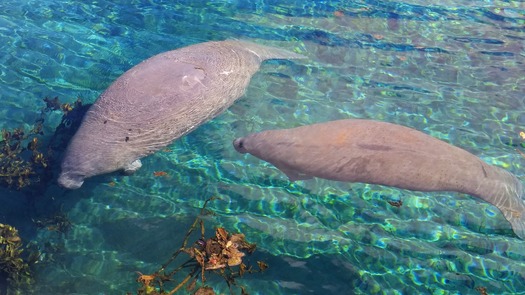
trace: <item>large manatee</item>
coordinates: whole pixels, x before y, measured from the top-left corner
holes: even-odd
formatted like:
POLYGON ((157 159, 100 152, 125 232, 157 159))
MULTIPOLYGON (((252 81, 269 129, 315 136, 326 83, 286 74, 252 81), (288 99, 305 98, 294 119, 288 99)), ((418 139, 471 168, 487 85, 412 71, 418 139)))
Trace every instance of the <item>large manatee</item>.
POLYGON ((522 184, 514 175, 500 168, 487 164, 471 153, 408 127, 377 121, 356 119, 334 121, 289 129, 265 131, 236 139, 233 144, 238 152, 251 154, 274 165, 286 174, 292 180, 316 177, 333 180, 377 184, 418 191, 452 191, 464 193, 480 198, 496 206, 510 223, 514 231, 521 239, 525 239, 525 205, 522 198, 524 192, 522 184))
POLYGON ((229 40, 225 41, 202 43, 159 54, 148 59, 133 67, 118 78, 97 100, 87 112, 80 127, 69 144, 64 156, 58 183, 65 188, 74 189, 81 186, 85 178, 122 169, 128 172, 133 172, 141 166, 139 159, 160 149, 193 130, 203 123, 221 113, 243 94, 252 76, 259 68, 261 62, 267 59, 288 59, 299 58, 303 56, 284 50, 241 41, 229 40))

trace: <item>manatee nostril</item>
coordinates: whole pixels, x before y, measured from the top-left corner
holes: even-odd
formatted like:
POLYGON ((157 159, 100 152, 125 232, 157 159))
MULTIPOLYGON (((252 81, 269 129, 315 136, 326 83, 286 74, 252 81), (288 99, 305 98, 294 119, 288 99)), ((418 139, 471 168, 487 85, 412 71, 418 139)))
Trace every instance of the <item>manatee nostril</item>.
POLYGON ((234 148, 235 148, 237 152, 241 153, 245 153, 247 152, 244 146, 244 142, 243 138, 238 138, 233 141, 234 148))

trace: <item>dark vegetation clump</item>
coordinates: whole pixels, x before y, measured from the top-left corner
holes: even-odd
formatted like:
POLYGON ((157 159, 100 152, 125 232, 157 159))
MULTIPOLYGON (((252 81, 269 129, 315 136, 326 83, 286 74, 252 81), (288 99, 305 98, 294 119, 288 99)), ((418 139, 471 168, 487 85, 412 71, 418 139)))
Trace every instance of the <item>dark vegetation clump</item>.
POLYGON ((1 130, 0 147, 0 186, 6 187, 10 189, 25 190, 26 194, 35 191, 42 192, 53 178, 53 174, 56 170, 59 155, 63 152, 69 140, 78 127, 84 114, 89 106, 83 105, 79 98, 74 104, 64 103, 60 103, 57 97, 52 99, 47 97, 42 100, 45 102, 45 107, 41 109, 41 114, 29 131, 22 128, 16 128, 12 130, 1 130), (54 135, 45 135, 43 131, 45 120, 47 113, 60 110, 63 114, 61 123, 57 126, 54 135))
POLYGON ((33 278, 31 272, 29 264, 23 257, 22 241, 16 229, 10 225, 0 224, 0 294, 23 294, 28 291, 33 282, 33 278))
POLYGON ((39 174, 42 174, 48 166, 48 160, 39 149, 39 136, 41 133, 41 124, 40 122, 31 130, 27 133, 21 128, 17 128, 11 131, 5 130, 1 130, 0 153, 0 178, 1 184, 10 187, 14 187, 20 189, 29 185, 33 182, 39 181, 39 174))
MULTIPOLYGON (((37 245, 34 243, 30 243, 24 246, 17 230, 13 227, 9 225, 0 223, 0 294, 4 295, 19 294, 32 294, 32 288, 35 281, 33 275, 33 266, 42 261, 43 256, 51 257, 53 253, 58 251, 59 246, 49 241, 44 245, 37 245)), ((72 226, 67 216, 63 212, 58 212, 52 216, 39 220, 33 220, 38 228, 65 235, 72 226)))
POLYGON ((60 234, 64 235, 68 233, 72 226, 72 224, 66 214, 60 211, 56 213, 49 217, 45 217, 37 220, 33 220, 34 224, 40 229, 44 229, 48 231, 60 233, 60 234))

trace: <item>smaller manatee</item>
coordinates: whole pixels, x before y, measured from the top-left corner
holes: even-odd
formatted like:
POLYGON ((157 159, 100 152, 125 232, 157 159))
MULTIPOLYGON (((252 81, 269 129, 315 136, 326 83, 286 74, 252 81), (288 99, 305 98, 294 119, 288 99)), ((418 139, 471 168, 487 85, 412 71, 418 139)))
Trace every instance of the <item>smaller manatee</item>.
POLYGON ((239 153, 249 153, 272 164, 285 173, 291 181, 316 177, 332 180, 376 184, 417 191, 451 191, 465 193, 482 199, 496 206, 510 223, 514 231, 521 239, 525 239, 525 204, 523 200, 524 189, 522 183, 512 174, 498 167, 489 165, 471 153, 413 129, 395 124, 368 120, 349 120, 334 121, 289 129, 264 131, 235 139, 233 145, 239 153))

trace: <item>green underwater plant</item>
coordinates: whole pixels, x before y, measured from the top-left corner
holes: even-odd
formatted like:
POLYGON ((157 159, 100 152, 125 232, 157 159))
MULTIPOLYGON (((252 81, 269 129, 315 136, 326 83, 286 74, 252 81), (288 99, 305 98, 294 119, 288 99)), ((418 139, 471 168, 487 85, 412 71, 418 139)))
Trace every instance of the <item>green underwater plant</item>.
MULTIPOLYGON (((0 224, 0 282, 5 282, 4 284, 0 283, 0 286, 7 286, 6 294, 23 294, 23 290, 27 289, 33 283, 33 279, 29 265, 22 257, 23 252, 22 245, 22 241, 18 234, 18 231, 12 226, 4 224, 0 224)), ((0 293, 4 294, 1 289, 0 293)))
MULTIPOLYGON (((144 274, 137 272, 139 276, 136 280, 140 285, 137 295, 172 295, 184 289, 196 295, 212 295, 216 294, 212 287, 204 285, 206 274, 213 273, 222 277, 229 287, 231 295, 233 293, 233 287, 237 285, 235 279, 241 277, 245 274, 262 272, 269 267, 265 262, 257 261, 257 268, 245 264, 243 259, 247 254, 251 254, 256 250, 256 245, 246 241, 243 233, 233 234, 229 233, 222 227, 217 228, 213 236, 205 239, 204 221, 198 216, 187 232, 180 248, 173 253, 170 259, 158 270, 152 274, 144 274), (173 287, 169 287, 168 283, 173 284, 175 275, 187 268, 191 269, 184 279, 173 287), (177 258, 182 252, 190 257, 178 266, 169 271, 167 269, 177 258), (192 245, 188 247, 189 238, 200 227, 200 237, 192 245)), ((243 286, 239 286, 242 295, 248 294, 243 286)), ((205 212, 205 206, 213 198, 206 201, 201 212, 202 216, 205 212)))

